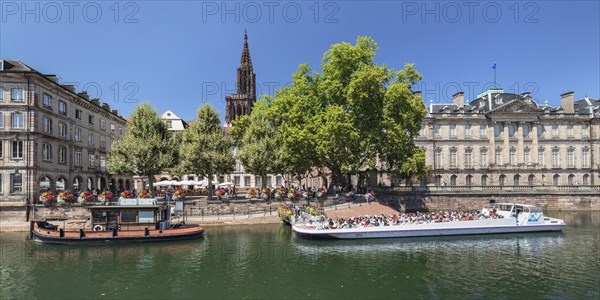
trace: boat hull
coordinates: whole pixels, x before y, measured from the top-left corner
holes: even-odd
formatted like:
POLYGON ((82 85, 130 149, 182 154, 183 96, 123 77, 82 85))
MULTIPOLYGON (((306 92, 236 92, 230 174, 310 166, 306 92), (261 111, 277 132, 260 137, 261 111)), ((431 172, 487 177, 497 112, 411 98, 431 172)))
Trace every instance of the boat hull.
POLYGON ((388 238, 407 238, 422 237, 445 236, 470 235, 498 234, 515 233, 542 232, 561 231, 565 225, 560 223, 556 223, 532 225, 523 225, 509 224, 510 220, 498 220, 499 222, 485 222, 473 221, 446 223, 439 223, 408 225, 388 226, 342 229, 326 229, 320 230, 293 226, 294 232, 301 237, 308 238, 347 239, 388 238), (473 224, 464 224, 468 222, 473 224))
POLYGON ((32 227, 31 236, 34 241, 52 244, 73 245, 121 244, 155 242, 162 242, 195 239, 204 237, 204 229, 199 226, 187 226, 182 228, 158 230, 151 230, 113 231, 97 231, 71 232, 62 232, 38 228, 35 223, 32 227))

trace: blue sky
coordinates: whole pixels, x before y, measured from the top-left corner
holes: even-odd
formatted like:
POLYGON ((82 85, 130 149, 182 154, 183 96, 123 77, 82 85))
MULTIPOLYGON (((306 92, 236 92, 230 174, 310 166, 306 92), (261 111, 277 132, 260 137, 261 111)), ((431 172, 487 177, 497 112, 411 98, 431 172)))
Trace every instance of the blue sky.
POLYGON ((598 1, 485 2, 437 1, 322 1, 257 2, 227 1, 107 1, 83 2, 76 5, 72 2, 2 1, 0 5, 0 58, 20 60, 43 73, 59 75, 63 83, 77 83, 80 90, 86 86, 92 96, 97 96, 127 116, 139 101, 148 101, 160 112, 170 109, 184 119, 194 119, 196 109, 207 101, 224 116, 224 97, 235 90, 236 71, 242 51, 244 30, 248 31, 250 50, 257 79, 257 93, 273 93, 274 88, 289 83, 292 74, 300 63, 307 63, 318 71, 322 54, 334 43, 355 41, 357 36, 372 36, 380 46, 375 60, 399 70, 405 62, 413 62, 424 77, 416 89, 422 90, 426 102, 449 102, 456 91, 465 91, 465 98, 472 99, 493 81, 492 63, 497 61, 497 84, 507 92, 533 92, 536 101, 559 105, 561 92, 575 91, 575 98, 600 98, 600 6, 598 1))

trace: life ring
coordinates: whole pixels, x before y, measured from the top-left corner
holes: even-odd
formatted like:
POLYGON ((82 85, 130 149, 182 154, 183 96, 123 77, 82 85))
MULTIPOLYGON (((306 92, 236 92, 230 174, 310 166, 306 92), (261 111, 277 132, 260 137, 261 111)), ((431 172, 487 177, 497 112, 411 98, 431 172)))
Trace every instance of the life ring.
POLYGON ((104 231, 104 227, 101 225, 96 225, 93 227, 93 231, 104 231))

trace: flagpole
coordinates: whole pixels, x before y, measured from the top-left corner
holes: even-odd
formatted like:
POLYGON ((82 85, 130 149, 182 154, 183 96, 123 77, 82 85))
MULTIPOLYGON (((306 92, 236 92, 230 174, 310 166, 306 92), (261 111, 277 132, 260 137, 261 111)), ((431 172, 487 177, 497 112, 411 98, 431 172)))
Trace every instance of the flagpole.
POLYGON ((496 66, 494 66, 494 90, 496 87, 496 66))

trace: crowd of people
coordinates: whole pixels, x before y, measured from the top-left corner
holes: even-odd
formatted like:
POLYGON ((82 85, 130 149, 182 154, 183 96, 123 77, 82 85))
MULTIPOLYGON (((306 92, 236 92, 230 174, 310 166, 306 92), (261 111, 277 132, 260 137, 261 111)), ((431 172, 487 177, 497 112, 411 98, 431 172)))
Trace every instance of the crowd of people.
POLYGON ((449 222, 466 221, 488 219, 498 219, 504 217, 498 214, 493 209, 489 214, 485 214, 475 211, 457 211, 423 212, 414 212, 389 215, 380 215, 368 216, 368 215, 349 218, 338 218, 334 219, 330 218, 326 221, 323 227, 325 229, 358 228, 384 226, 393 226, 411 224, 440 223, 449 222))

